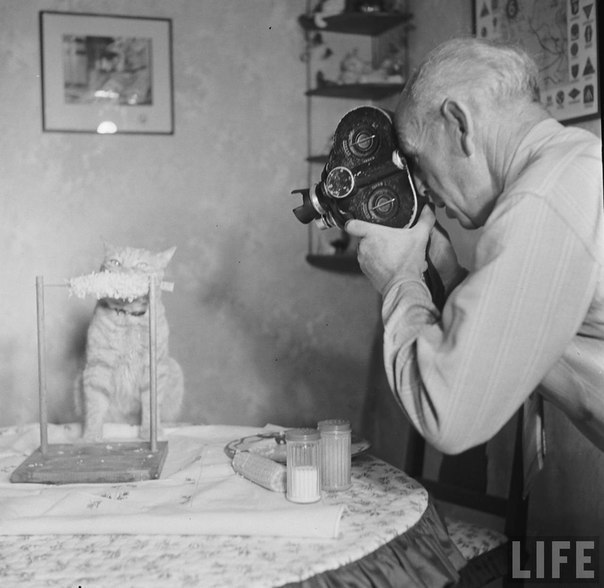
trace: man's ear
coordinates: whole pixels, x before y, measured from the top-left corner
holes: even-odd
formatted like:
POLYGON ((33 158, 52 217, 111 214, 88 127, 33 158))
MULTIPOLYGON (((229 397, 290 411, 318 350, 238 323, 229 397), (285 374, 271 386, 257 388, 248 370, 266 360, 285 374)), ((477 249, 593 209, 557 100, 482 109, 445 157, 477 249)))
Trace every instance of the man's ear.
POLYGON ((441 113, 445 121, 445 125, 451 138, 460 148, 467 157, 473 155, 475 149, 474 142, 473 121, 470 113, 465 104, 462 102, 446 98, 441 106, 441 113))

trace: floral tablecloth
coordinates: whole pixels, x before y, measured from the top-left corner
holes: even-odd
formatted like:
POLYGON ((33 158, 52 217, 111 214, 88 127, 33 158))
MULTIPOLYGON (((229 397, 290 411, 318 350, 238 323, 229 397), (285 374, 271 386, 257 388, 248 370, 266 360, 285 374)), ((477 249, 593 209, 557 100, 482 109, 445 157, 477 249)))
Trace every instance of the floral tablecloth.
MULTIPOLYGON (((215 527, 192 534, 189 529, 183 534, 158 528, 151 534, 114 533, 97 535, 92 529, 83 534, 44 533, 43 528, 36 534, 2 534, 2 505, 18 505, 7 509, 6 525, 16 525, 15 512, 19 513, 19 497, 43 500, 46 492, 75 490, 32 484, 9 484, 10 473, 40 444, 36 425, 0 429, 0 586, 5 587, 145 587, 204 587, 247 588, 289 585, 320 586, 323 579, 337 570, 346 570, 398 541, 399 559, 415 555, 417 548, 422 551, 420 568, 431 567, 431 561, 435 562, 439 584, 435 584, 431 569, 410 573, 417 578, 411 586, 437 586, 455 579, 462 560, 451 546, 429 503, 427 492, 416 482, 397 469, 368 455, 353 459, 353 485, 348 491, 325 494, 317 507, 344 506, 335 537, 296 537, 292 530, 281 536, 246 531, 247 535, 217 534, 215 527), (398 540, 418 536, 419 542, 402 542, 398 540)), ((204 483, 210 488, 236 487, 239 500, 246 500, 248 490, 261 509, 263 500, 288 508, 286 497, 260 487, 234 473, 223 450, 225 443, 235 438, 264 431, 258 428, 221 426, 166 429, 169 454, 160 480, 136 483, 130 487, 98 485, 84 490, 116 504, 130 492, 143 491, 154 486, 181 501, 186 501, 182 493, 173 493, 172 483, 194 486, 197 492, 204 483)), ((49 443, 77 438, 80 432, 77 425, 50 425, 49 443)), ((312 516, 312 505, 304 505, 308 516, 312 516)), ((354 586, 383 585, 379 583, 359 583, 354 586)), ((137 434, 120 429, 120 436, 137 434)), ((43 522, 44 511, 35 514, 43 522)))

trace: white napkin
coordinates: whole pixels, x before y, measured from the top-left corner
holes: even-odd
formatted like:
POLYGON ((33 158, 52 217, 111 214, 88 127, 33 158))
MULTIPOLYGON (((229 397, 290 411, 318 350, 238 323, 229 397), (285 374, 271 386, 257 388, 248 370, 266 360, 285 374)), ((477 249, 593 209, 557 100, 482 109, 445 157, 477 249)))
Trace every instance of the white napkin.
MULTIPOLYGON (((268 536, 329 538, 338 536, 339 524, 344 507, 323 505, 295 505, 287 502, 282 495, 272 494, 281 498, 280 502, 262 500, 256 501, 246 492, 242 492, 255 503, 256 507, 240 504, 234 507, 228 503, 228 497, 236 494, 221 484, 221 490, 227 490, 221 507, 215 500, 205 501, 205 491, 197 495, 191 508, 166 501, 151 507, 123 505, 114 500, 75 490, 69 491, 49 505, 48 497, 29 497, 4 500, 0 512, 0 535, 21 534, 31 535, 50 534, 147 534, 208 535, 263 535, 268 536)), ((240 482, 246 486, 252 483, 241 478, 240 482)), ((174 496, 173 492, 167 492, 166 496, 174 496)))
MULTIPOLYGON (((224 452, 224 445, 235 438, 268 431, 260 428, 219 426, 166 429, 169 452, 160 480, 121 484, 73 484, 61 486, 50 486, 34 484, 11 484, 4 481, 11 475, 6 466, 11 447, 19 449, 11 453, 15 468, 23 460, 28 443, 34 451, 31 430, 21 430, 10 443, 6 435, 0 438, 0 465, 4 464, 0 478, 0 535, 21 534, 118 534, 255 535, 293 537, 336 538, 344 506, 323 504, 299 505, 289 502, 282 493, 272 492, 236 474, 224 452)), ((56 428, 48 435, 51 443, 66 442, 56 428)), ((68 438, 74 431, 66 429, 68 438)))

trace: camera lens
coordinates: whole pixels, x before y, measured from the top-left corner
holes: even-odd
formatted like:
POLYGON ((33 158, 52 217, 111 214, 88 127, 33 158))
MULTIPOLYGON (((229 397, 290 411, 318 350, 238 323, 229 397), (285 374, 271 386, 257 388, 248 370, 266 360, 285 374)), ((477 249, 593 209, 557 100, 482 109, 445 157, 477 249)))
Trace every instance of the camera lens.
POLYGON ((310 203, 304 202, 303 204, 293 209, 294 214, 299 221, 304 224, 308 224, 318 216, 316 212, 310 203))
POLYGON ((316 192, 318 186, 314 185, 311 189, 299 190, 295 190, 291 193, 300 193, 303 197, 303 203, 292 211, 301 223, 307 224, 313 220, 318 218, 326 212, 321 205, 316 192))
POLYGON ((354 187, 354 177, 351 171, 347 167, 339 166, 332 169, 329 173, 324 183, 325 190, 331 197, 339 199, 348 196, 352 191, 354 187))

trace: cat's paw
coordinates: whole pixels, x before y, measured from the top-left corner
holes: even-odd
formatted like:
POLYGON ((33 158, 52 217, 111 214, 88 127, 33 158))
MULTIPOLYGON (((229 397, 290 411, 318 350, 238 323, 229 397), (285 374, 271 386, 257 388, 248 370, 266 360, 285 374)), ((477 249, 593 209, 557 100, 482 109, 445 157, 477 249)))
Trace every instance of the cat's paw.
POLYGON ((102 430, 99 431, 95 430, 85 430, 80 438, 75 443, 87 444, 94 443, 98 443, 103 441, 103 437, 102 430))

